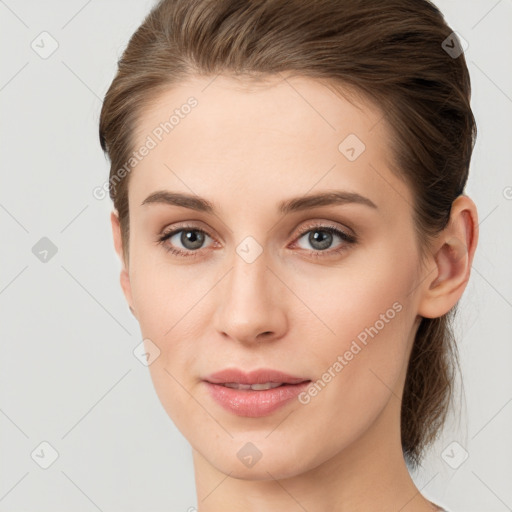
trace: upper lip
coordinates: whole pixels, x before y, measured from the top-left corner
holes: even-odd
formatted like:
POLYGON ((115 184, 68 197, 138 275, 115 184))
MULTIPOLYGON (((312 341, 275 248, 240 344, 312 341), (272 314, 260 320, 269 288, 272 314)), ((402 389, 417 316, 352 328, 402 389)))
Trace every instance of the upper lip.
POLYGON ((226 369, 212 374, 205 378, 205 381, 216 384, 234 383, 243 384, 251 384, 278 383, 296 384, 311 380, 305 378, 293 376, 279 371, 264 368, 246 372, 240 369, 232 368, 234 369, 226 369))

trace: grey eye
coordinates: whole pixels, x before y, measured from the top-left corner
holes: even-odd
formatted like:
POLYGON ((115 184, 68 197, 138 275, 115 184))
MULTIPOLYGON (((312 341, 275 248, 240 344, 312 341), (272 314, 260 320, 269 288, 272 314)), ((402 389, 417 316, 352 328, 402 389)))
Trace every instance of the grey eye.
POLYGON ((170 243, 176 246, 176 240, 172 240, 177 238, 182 245, 183 248, 192 251, 200 249, 204 242, 206 237, 210 237, 205 233, 195 229, 181 229, 173 234, 169 239, 170 243))
POLYGON ((322 251, 329 248, 333 244, 333 240, 336 235, 341 241, 344 241, 343 237, 325 228, 314 228, 303 234, 298 240, 303 240, 301 239, 307 238, 307 243, 309 243, 311 247, 305 247, 299 244, 300 247, 308 250, 312 249, 318 251, 322 251))

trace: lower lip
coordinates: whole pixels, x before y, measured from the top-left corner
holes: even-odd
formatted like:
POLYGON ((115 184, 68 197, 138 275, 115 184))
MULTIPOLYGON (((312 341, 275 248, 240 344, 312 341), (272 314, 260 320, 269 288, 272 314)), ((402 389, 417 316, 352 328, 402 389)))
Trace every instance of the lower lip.
POLYGON ((266 390, 239 390, 227 387, 219 384, 215 384, 204 381, 213 399, 222 406, 226 410, 239 416, 250 417, 260 417, 268 415, 289 402, 295 398, 308 387, 311 381, 305 382, 298 384, 289 384, 266 390))

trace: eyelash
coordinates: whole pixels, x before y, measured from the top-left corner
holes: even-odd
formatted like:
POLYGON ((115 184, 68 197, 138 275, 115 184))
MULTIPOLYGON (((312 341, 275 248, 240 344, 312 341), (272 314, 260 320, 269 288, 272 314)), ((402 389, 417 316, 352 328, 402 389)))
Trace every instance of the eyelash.
MULTIPOLYGON (((327 257, 342 253, 347 249, 347 245, 354 245, 357 241, 356 236, 347 233, 332 225, 320 225, 309 225, 302 229, 296 240, 298 240, 311 231, 322 231, 339 236, 344 242, 339 248, 330 250, 311 250, 312 257, 319 258, 327 257)), ((163 246, 166 251, 178 256, 195 258, 201 250, 191 250, 185 251, 171 247, 165 244, 166 241, 176 234, 182 231, 194 231, 202 233, 213 238, 208 232, 193 225, 184 225, 164 233, 157 238, 157 243, 163 246)))

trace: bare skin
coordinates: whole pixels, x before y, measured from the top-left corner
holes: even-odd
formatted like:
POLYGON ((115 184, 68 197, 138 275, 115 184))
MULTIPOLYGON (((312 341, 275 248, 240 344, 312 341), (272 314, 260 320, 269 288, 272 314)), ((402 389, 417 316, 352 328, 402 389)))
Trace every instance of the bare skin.
POLYGON ((129 305, 140 324, 143 337, 158 347, 160 355, 149 367, 155 389, 165 410, 192 446, 199 512, 277 511, 424 512, 438 510, 414 485, 403 458, 400 439, 400 407, 408 358, 420 318, 441 316, 455 305, 466 287, 478 236, 476 206, 466 195, 455 200, 449 226, 433 241, 422 263, 412 217, 413 191, 393 172, 388 129, 377 106, 362 101, 355 105, 321 83, 306 78, 277 75, 263 85, 227 77, 196 77, 161 94, 139 120, 135 147, 140 147, 155 128, 193 95, 198 103, 131 171, 129 188, 130 220, 129 255, 123 254, 117 213, 111 215, 115 248, 122 262, 121 284, 129 305), (266 367, 316 381, 373 325, 378 331, 307 404, 295 400, 267 416, 257 418, 239 417, 221 408, 208 394, 203 379, 213 372, 233 366, 248 371, 266 367), (345 202, 281 214, 277 204, 287 199, 331 191, 350 193, 345 202), (159 202, 141 203, 154 192, 163 190, 207 198, 215 207, 214 214, 159 202), (331 245, 321 249, 307 236, 330 225, 356 238, 354 242, 333 233, 331 245), (184 245, 181 231, 159 245, 158 237, 179 228, 205 237, 200 249, 184 245), (236 454, 250 441, 263 456, 251 467, 244 465, 236 454), (249 264, 236 250, 250 236, 263 252, 249 264), (348 147, 338 148, 349 134, 355 134, 348 147), (176 255, 165 249, 172 247, 189 255, 176 255), (369 201, 354 201, 355 193, 369 201))

